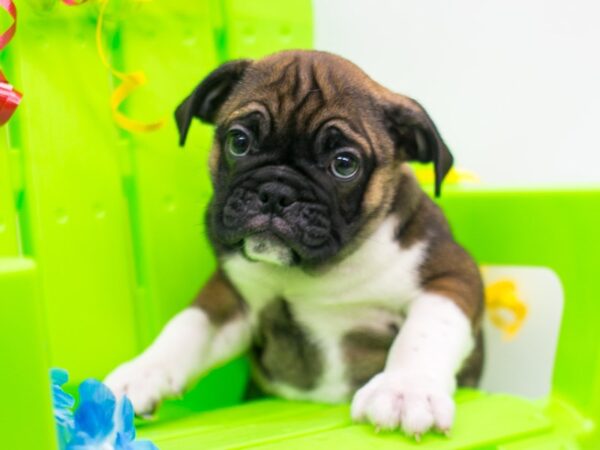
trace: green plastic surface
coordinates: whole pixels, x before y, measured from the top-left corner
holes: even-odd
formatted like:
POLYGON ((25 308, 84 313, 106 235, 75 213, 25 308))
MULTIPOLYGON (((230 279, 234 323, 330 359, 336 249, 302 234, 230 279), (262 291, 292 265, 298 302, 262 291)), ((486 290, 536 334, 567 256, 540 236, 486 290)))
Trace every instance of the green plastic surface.
POLYGON ((56 449, 54 424, 51 420, 51 400, 49 395, 47 346, 43 337, 45 328, 40 312, 39 297, 35 281, 37 273, 35 263, 29 258, 8 258, 0 257, 0 380, 1 384, 0 393, 2 400, 0 404, 0 444, 2 448, 31 450, 36 449, 52 450, 56 449))
POLYGON ((565 301, 553 383, 555 393, 568 400, 588 415, 596 419, 600 419, 600 329, 597 325, 597 319, 600 315, 600 305, 597 300, 598 264, 597 258, 600 253, 600 241, 597 237, 600 229, 600 190, 478 191, 449 191, 442 202, 452 224, 456 235, 482 264, 519 264, 545 266, 554 270, 563 284, 565 301))
MULTIPOLYGON (((52 365, 68 368, 74 384, 89 376, 102 378, 111 368, 142 350, 174 313, 189 303, 215 266, 204 235, 203 212, 211 194, 206 165, 212 130, 195 123, 185 149, 178 148, 172 111, 206 73, 227 58, 258 57, 278 49, 311 47, 312 32, 310 1, 226 0, 150 2, 112 1, 105 20, 104 45, 115 67, 125 71, 144 70, 149 82, 129 97, 123 110, 134 119, 153 121, 166 116, 168 125, 154 133, 133 135, 118 128, 110 116, 109 95, 118 83, 99 62, 94 37, 98 5, 92 2, 74 8, 48 0, 19 2, 19 29, 8 50, 0 54, 0 64, 12 83, 25 93, 24 100, 0 137, 0 423, 1 448, 30 450, 55 449, 47 371, 52 365)), ((181 400, 165 402, 156 421, 138 423, 141 435, 155 439, 161 449, 234 448, 391 448, 520 450, 527 449, 598 449, 600 442, 595 426, 600 416, 600 329, 592 319, 600 314, 595 285, 600 242, 588 239, 600 230, 600 190, 523 192, 447 189, 442 202, 459 238, 482 263, 542 265, 555 269, 564 286, 566 301, 551 398, 546 403, 532 403, 513 397, 464 392, 458 395, 458 420, 451 438, 428 436, 418 445, 396 433, 376 435, 370 426, 350 424, 347 405, 333 406, 266 400, 240 405, 249 371, 243 358, 211 373, 181 400)))
POLYGON ((269 399, 170 422, 141 426, 141 435, 154 441, 164 450, 193 450, 198 444, 211 449, 233 449, 237 448, 284 449, 329 448, 357 449, 372 448, 397 450, 420 448, 440 450, 461 449, 504 449, 506 445, 525 442, 543 443, 549 449, 580 448, 563 445, 576 445, 573 436, 555 425, 559 416, 562 424, 568 423, 572 431, 582 426, 582 419, 575 413, 557 402, 553 402, 544 410, 534 403, 510 396, 498 395, 489 396, 479 393, 463 391, 457 395, 458 412, 455 425, 450 437, 432 433, 425 435, 419 443, 396 432, 376 432, 371 425, 351 423, 348 405, 334 406, 291 402, 269 399))

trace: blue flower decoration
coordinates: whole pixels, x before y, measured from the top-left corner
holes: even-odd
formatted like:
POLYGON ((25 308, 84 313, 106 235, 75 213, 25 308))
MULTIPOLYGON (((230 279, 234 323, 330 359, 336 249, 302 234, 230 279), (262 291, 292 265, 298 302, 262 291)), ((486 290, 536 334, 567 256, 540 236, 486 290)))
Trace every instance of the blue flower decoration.
POLYGON ((74 428, 74 416, 72 411, 75 401, 73 397, 64 391, 62 387, 68 380, 68 373, 64 370, 55 368, 50 371, 52 386, 53 414, 56 422, 59 445, 60 450, 64 450, 69 439, 74 428))
MULTIPOLYGON (((70 421, 66 419, 67 440, 61 443, 61 449, 68 450, 158 450, 156 446, 149 441, 135 441, 134 412, 131 402, 127 397, 123 397, 117 401, 112 392, 102 383, 93 379, 89 379, 80 384, 79 389, 80 402, 73 417, 71 412, 70 421)), ((67 380, 66 372, 62 370, 55 380, 64 384, 67 380)), ((59 440, 61 437, 59 415, 57 415, 57 404, 55 400, 55 415, 59 432, 59 440)), ((70 412, 73 405, 71 400, 70 407, 68 402, 61 403, 67 409, 60 409, 61 414, 66 410, 70 412)), ((62 421, 66 415, 60 415, 62 421)))

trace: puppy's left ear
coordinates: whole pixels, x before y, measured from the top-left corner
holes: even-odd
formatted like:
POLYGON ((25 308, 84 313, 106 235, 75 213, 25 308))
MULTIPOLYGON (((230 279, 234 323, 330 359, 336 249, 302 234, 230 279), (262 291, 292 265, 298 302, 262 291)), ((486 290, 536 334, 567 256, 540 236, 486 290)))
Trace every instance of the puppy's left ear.
POLYGON ((453 165, 453 157, 432 120, 422 106, 414 100, 404 96, 395 94, 386 100, 384 106, 386 125, 395 144, 397 151, 404 152, 404 156, 410 161, 417 161, 425 163, 434 162, 435 180, 435 196, 439 198, 441 191, 441 183, 453 165))
POLYGON ((248 66, 251 64, 251 60, 245 59, 241 59, 228 62, 220 66, 208 75, 194 90, 177 108, 175 112, 175 117, 179 132, 180 138, 179 142, 180 146, 184 145, 191 122, 194 117, 198 118, 204 122, 213 124, 219 110, 233 89, 236 83, 239 82, 248 66))

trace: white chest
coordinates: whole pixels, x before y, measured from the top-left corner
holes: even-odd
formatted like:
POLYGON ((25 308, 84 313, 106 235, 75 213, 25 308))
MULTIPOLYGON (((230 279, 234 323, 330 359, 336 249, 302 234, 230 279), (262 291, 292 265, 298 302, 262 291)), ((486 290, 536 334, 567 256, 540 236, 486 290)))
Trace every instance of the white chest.
POLYGON ((365 329, 377 331, 391 325, 400 326, 404 309, 421 292, 418 271, 425 254, 425 243, 417 243, 409 248, 402 248, 394 238, 394 221, 388 220, 356 251, 330 270, 318 275, 308 274, 297 268, 282 267, 262 262, 250 262, 240 254, 223 261, 223 268, 248 305, 252 322, 256 324, 258 315, 264 306, 280 298, 288 302, 293 312, 294 319, 310 332, 311 337, 319 346, 327 363, 318 388, 311 392, 297 391, 290 387, 278 386, 274 390, 288 398, 311 399, 339 401, 347 396, 347 384, 344 379, 344 367, 339 342, 347 332, 354 329, 365 329))
POLYGON ((240 255, 236 255, 223 261, 223 267, 229 278, 247 302, 251 309, 257 309, 276 298, 283 298, 292 304, 331 305, 377 305, 394 309, 400 309, 420 292, 418 269, 423 260, 426 244, 420 241, 408 248, 402 248, 393 236, 394 222, 390 218, 356 251, 330 270, 320 274, 309 274, 298 268, 283 267, 261 262, 252 262, 240 255))

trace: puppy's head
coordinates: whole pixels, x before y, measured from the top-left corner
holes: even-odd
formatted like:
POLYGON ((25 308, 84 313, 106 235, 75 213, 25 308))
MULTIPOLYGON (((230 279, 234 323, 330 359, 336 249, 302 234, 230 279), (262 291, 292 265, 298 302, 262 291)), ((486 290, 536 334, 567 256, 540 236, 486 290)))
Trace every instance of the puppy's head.
POLYGON ((246 257, 286 265, 315 266, 331 260, 353 246, 389 212, 399 189, 403 163, 409 161, 434 162, 436 194, 439 194, 441 182, 452 165, 452 157, 431 120, 421 106, 412 99, 389 91, 372 80, 355 65, 338 56, 317 51, 287 51, 257 61, 239 60, 226 63, 207 76, 177 109, 176 118, 180 134, 180 144, 184 144, 192 117, 217 126, 210 162, 210 168, 215 191, 208 218, 211 239, 219 251, 243 251, 246 257))

